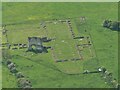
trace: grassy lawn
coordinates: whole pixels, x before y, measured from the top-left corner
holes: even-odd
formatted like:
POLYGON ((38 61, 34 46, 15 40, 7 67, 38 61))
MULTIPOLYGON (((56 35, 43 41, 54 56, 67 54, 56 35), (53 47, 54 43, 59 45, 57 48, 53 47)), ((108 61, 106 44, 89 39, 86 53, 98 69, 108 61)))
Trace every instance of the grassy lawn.
MULTIPOLYGON (((107 83, 106 85, 104 81, 99 74, 87 74, 89 75, 78 74, 87 69, 88 70, 93 71, 100 66, 104 66, 108 71, 112 72, 114 77, 118 79, 118 32, 107 29, 102 27, 102 22, 106 19, 117 20, 118 15, 117 12, 118 6, 117 8, 117 3, 6 3, 4 2, 2 7, 3 9, 2 15, 3 17, 3 24, 7 24, 7 37, 10 44, 19 43, 28 43, 27 38, 31 36, 43 37, 46 36, 49 38, 54 38, 56 39, 44 45, 54 47, 54 51, 48 50, 48 53, 37 54, 30 52, 24 52, 28 49, 14 50, 8 50, 12 56, 12 61, 16 63, 17 69, 23 73, 32 83, 32 86, 36 88, 54 88, 86 88, 84 87, 93 88, 106 88, 110 87, 107 83), (40 21, 55 21, 52 19, 57 19, 66 20, 67 18, 71 18, 72 27, 75 34, 75 36, 85 36, 84 40, 77 40, 73 39, 68 27, 67 23, 60 23, 60 22, 56 24, 52 23, 46 23, 46 30, 40 27, 40 21), (76 44, 84 44, 88 42, 86 38, 88 35, 93 46, 82 48, 80 47, 78 48, 83 50, 81 52, 84 60, 71 61, 56 63, 54 57, 53 59, 52 53, 54 53, 57 59, 66 59, 79 58, 79 54, 76 52, 78 51, 75 47, 76 44), (86 23, 80 24, 80 17, 85 15, 86 19, 86 23), (76 75, 69 75, 74 74, 76 75)), ((16 84, 16 78, 11 74, 7 68, 3 64, 3 79, 2 83, 4 88, 6 87, 11 88, 17 87, 16 84), (11 82, 13 83, 11 86, 11 82)), ((2 43, 5 43, 7 41, 5 36, 3 34, 2 39, 2 43)))

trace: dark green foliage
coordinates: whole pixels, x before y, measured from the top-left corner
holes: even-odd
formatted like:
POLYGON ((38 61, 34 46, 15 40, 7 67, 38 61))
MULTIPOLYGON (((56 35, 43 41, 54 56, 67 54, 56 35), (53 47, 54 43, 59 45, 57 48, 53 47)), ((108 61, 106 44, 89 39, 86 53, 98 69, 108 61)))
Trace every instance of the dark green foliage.
POLYGON ((114 30, 118 30, 119 32, 120 28, 120 22, 113 21, 107 20, 106 19, 103 23, 103 27, 110 28, 108 29, 114 30))

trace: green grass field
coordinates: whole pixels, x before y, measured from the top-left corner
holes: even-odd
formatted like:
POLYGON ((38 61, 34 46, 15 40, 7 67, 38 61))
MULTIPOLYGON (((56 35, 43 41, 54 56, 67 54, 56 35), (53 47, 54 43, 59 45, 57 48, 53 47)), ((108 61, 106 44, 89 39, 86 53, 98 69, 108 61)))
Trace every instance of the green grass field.
MULTIPOLYGON (((104 66, 108 71, 112 72, 114 77, 118 78, 118 31, 112 31, 108 29, 102 27, 102 22, 106 19, 117 20, 118 15, 117 12, 118 7, 116 3, 5 3, 5 1, 2 5, 3 12, 2 13, 3 19, 2 23, 7 25, 7 34, 8 40, 10 44, 19 43, 28 43, 26 39, 30 36, 35 36, 42 37, 46 36, 50 38, 55 38, 55 40, 44 44, 47 46, 52 46, 55 50, 48 50, 48 53, 37 54, 30 52, 26 52, 25 53, 26 49, 16 50, 8 50, 12 57, 12 61, 16 63, 17 69, 23 73, 31 81, 34 88, 87 88, 107 88, 112 87, 105 83, 105 81, 101 78, 99 74, 87 74, 89 75, 78 74, 87 69, 88 70, 93 71, 100 66, 104 66), (56 63, 52 55, 54 53, 57 59, 65 59, 80 58, 78 51, 75 47, 76 44, 85 44, 87 39, 83 39, 82 41, 73 39, 68 27, 67 23, 56 23, 58 24, 51 23, 47 23, 47 29, 45 30, 40 27, 40 21, 55 21, 52 19, 65 20, 70 17, 72 25, 75 36, 85 36, 85 37, 89 36, 92 43, 92 47, 84 47, 86 48, 79 47, 79 49, 82 49, 81 53, 83 57, 83 60, 71 61, 56 63), (79 16, 86 16, 86 20, 85 24, 80 24, 79 16), (75 75, 69 75, 73 73, 75 75), (87 32, 84 31, 87 30, 87 32)), ((13 88, 17 87, 16 82, 16 78, 9 72, 7 68, 3 65, 2 73, 3 77, 2 83, 4 88, 13 88)), ((7 41, 5 36, 2 34, 2 43, 5 43, 7 41)))

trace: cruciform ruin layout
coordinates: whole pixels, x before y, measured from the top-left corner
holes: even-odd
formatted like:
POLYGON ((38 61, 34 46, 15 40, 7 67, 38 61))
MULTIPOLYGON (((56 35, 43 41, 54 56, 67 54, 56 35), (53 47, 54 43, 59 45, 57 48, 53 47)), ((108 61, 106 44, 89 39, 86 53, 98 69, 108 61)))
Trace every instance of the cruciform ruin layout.
MULTIPOLYGON (((60 20, 44 21, 40 22, 39 27, 35 30, 36 28, 31 28, 36 31, 32 35, 32 30, 24 30, 24 31, 29 33, 24 36, 15 36, 14 38, 15 33, 17 33, 18 31, 14 32, 14 30, 7 30, 7 28, 2 31, 3 33, 3 39, 4 37, 6 42, 2 43, 2 47, 7 48, 11 50, 25 49, 26 51, 34 51, 32 52, 39 53, 51 53, 52 56, 55 62, 59 62, 70 61, 85 60, 83 59, 87 57, 84 56, 86 52, 89 59, 90 58, 95 57, 94 49, 92 43, 90 35, 87 33, 83 34, 85 33, 79 34, 76 26, 71 25, 76 23, 72 20, 68 19, 66 20, 60 20), (14 33, 12 35, 13 39, 10 39, 10 33, 14 33), (48 48, 49 49, 52 50, 49 52, 48 48), (26 48, 28 49, 26 50, 25 48, 26 48), (15 39, 17 40, 14 40, 15 39), (17 41, 18 40, 20 41, 17 41)), ((19 32, 21 35, 23 33, 21 28, 18 29, 20 29, 19 32)))

